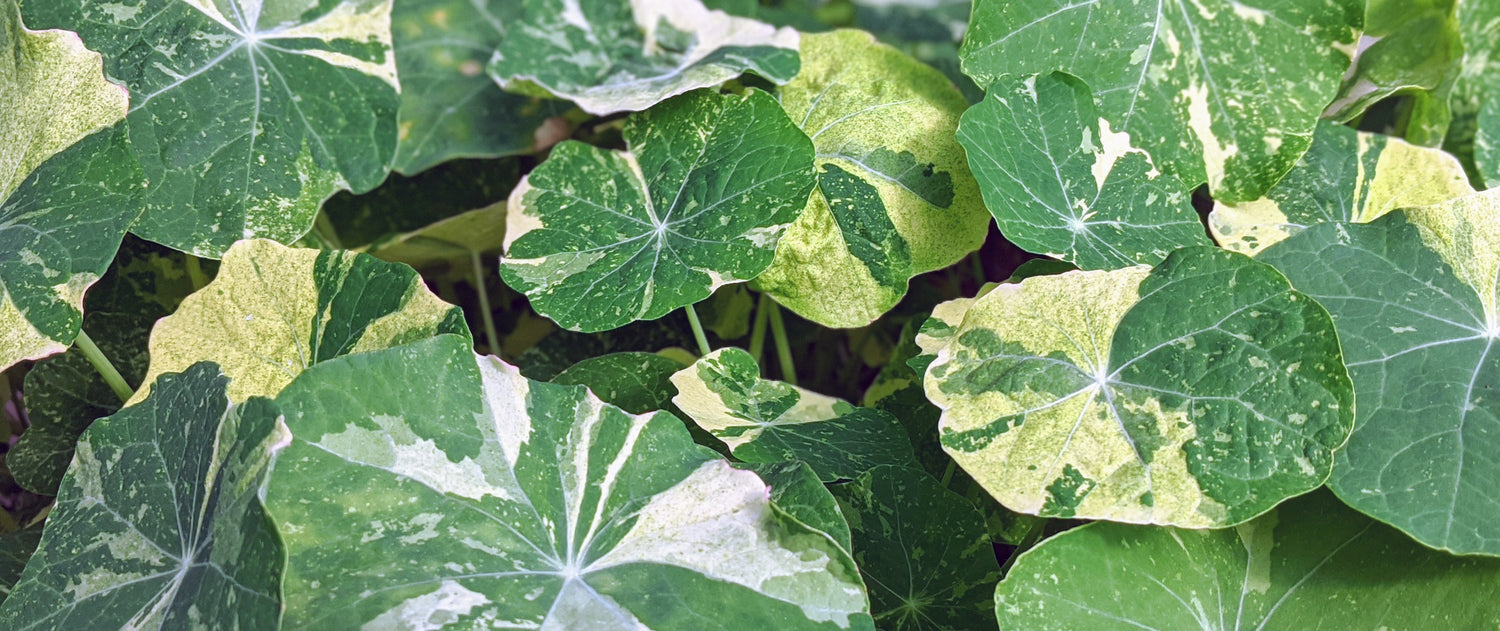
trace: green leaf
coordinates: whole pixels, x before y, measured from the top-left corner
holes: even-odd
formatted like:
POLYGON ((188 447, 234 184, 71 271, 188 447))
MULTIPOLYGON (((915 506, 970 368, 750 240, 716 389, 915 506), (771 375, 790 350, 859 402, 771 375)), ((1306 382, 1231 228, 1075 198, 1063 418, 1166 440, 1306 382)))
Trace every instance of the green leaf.
POLYGON ((744 284, 726 286, 719 289, 707 300, 698 304, 695 308, 702 319, 704 329, 712 333, 722 340, 737 339, 749 334, 751 326, 751 317, 756 307, 756 298, 751 296, 744 284))
POLYGON ((1261 199, 1235 204, 1216 202, 1207 222, 1216 240, 1223 247, 1252 256, 1313 224, 1331 222, 1368 222, 1399 208, 1431 205, 1472 193, 1461 164, 1452 156, 1440 150, 1416 146, 1396 138, 1358 131, 1325 121, 1318 126, 1312 146, 1287 175, 1261 199))
POLYGON ((803 71, 779 92, 783 109, 811 138, 817 153, 818 185, 800 218, 783 235, 773 263, 756 281, 757 286, 803 317, 830 327, 857 327, 866 325, 895 306, 906 293, 910 277, 953 264, 983 243, 989 222, 972 175, 953 133, 968 102, 939 72, 860 31, 844 30, 802 37, 803 71))
POLYGON ((1475 162, 1486 185, 1491 188, 1500 187, 1500 98, 1491 97, 1482 107, 1478 115, 1475 142, 1475 162))
POLYGON ((1489 559, 1459 559, 1423 548, 1396 531, 1348 510, 1323 491, 1287 503, 1265 516, 1232 530, 1179 530, 1095 523, 1057 535, 1021 557, 995 594, 1000 627, 1041 631, 1083 629, 1265 629, 1269 630, 1334 629, 1476 629, 1500 626, 1500 563, 1489 559))
POLYGON ((784 461, 773 463, 736 463, 734 467, 755 472, 770 488, 770 499, 773 504, 801 522, 829 536, 845 551, 852 550, 850 528, 834 496, 809 465, 800 461, 784 461))
MULTIPOLYGON (((157 320, 174 312, 181 300, 196 289, 186 267, 186 255, 128 236, 105 276, 91 288, 85 300, 87 311, 83 325, 112 364, 130 384, 142 384, 149 364, 148 334, 157 320)), ((29 426, 4 458, 18 485, 38 494, 54 495, 73 455, 74 447, 81 433, 96 419, 112 415, 123 406, 118 396, 105 382, 79 348, 37 362, 26 375, 24 388, 29 426)))
POLYGON ((393 168, 410 175, 457 157, 493 157, 526 153, 552 144, 545 139, 566 136, 567 124, 559 116, 569 109, 568 104, 505 92, 483 72, 491 56, 520 18, 522 4, 514 0, 402 0, 396 2, 391 18, 395 57, 402 87, 399 117, 400 136, 393 168))
POLYGON ((334 229, 341 249, 374 246, 468 212, 502 202, 520 180, 519 166, 515 159, 505 160, 454 160, 414 176, 394 174, 377 188, 364 194, 338 193, 323 204, 322 211, 334 229))
POLYGON ((1001 573, 981 514, 969 503, 918 468, 882 466, 864 473, 857 480, 832 487, 853 532, 854 555, 870 589, 873 616, 882 630, 909 630, 985 629, 995 627, 993 591, 1001 573))
MULTIPOLYGON (((384 261, 405 264, 421 270, 443 270, 450 277, 474 278, 473 255, 481 253, 498 252, 503 244, 506 215, 506 204, 502 202, 452 216, 410 232, 404 233, 366 248, 365 252, 384 261)), ((485 256, 486 268, 495 260, 491 257, 485 256)))
POLYGON ((518 357, 516 362, 523 374, 532 379, 549 381, 571 366, 593 357, 620 352, 647 352, 654 353, 670 348, 688 348, 696 344, 685 314, 679 311, 657 320, 636 322, 620 328, 593 334, 587 334, 564 330, 555 330, 541 339, 518 357))
POLYGON ((623 111, 640 111, 693 89, 714 86, 749 71, 781 85, 798 73, 798 32, 706 9, 700 0, 633 0, 628 3, 617 0, 522 0, 519 14, 500 43, 488 68, 490 76, 505 88, 548 95, 573 101, 589 113, 602 115, 623 111))
POLYGON ((1007 239, 1027 250, 1069 261, 1085 269, 1111 269, 1159 262, 1175 248, 1210 244, 1191 202, 1191 190, 1176 178, 1162 175, 1147 150, 1133 146, 1131 133, 1111 131, 1109 120, 1100 117, 1089 87, 1076 78, 1060 73, 1026 76, 1001 76, 991 85, 985 99, 965 113, 958 133, 987 205, 1007 239))
POLYGON ((149 398, 91 426, 81 439, 36 553, 0 611, 0 617, 15 629, 175 629, 210 624, 218 628, 275 629, 279 616, 283 551, 276 532, 255 495, 273 443, 286 439, 273 404, 260 398, 232 408, 226 390, 228 379, 207 362, 194 365, 183 373, 162 375, 149 398))
MULTIPOLYGON (((470 337, 460 308, 443 302, 429 291, 413 269, 352 252, 289 248, 268 240, 247 240, 236 244, 225 255, 217 277, 197 293, 187 298, 172 316, 160 319, 152 331, 150 342, 150 368, 144 383, 150 384, 158 374, 180 370, 202 360, 215 361, 232 380, 228 391, 231 399, 238 402, 252 396, 273 396, 309 366, 343 355, 392 347, 444 333, 470 337)), ((139 401, 149 390, 143 387, 132 400, 139 401)))
POLYGON ((30 174, 10 196, 0 201, 0 370, 26 359, 36 359, 64 351, 77 336, 82 322, 83 292, 105 273, 130 223, 137 218, 143 183, 140 169, 127 151, 122 123, 113 128, 88 137, 58 153, 30 174))
POLYGON ((129 99, 125 90, 104 80, 101 57, 86 48, 76 34, 60 30, 34 31, 24 29, 16 0, 0 0, 0 110, 6 113, 0 120, 0 202, 10 196, 30 173, 49 158, 96 131, 109 126, 125 117, 129 99))
POLYGON ((742 461, 764 463, 799 459, 809 464, 825 482, 851 478, 882 464, 917 464, 902 427, 889 415, 876 409, 856 408, 840 400, 776 381, 761 379, 759 367, 749 353, 732 347, 715 351, 671 377, 679 392, 672 401, 699 425, 729 446, 734 456, 742 461))
POLYGON ((1237 202, 1261 197, 1307 148, 1318 116, 1335 95, 1350 61, 1363 17, 1362 0, 1278 0, 1253 6, 1228 0, 1138 2, 1131 0, 1097 0, 1073 3, 977 0, 961 54, 964 71, 984 87, 1005 74, 1029 74, 1062 70, 1082 79, 1100 98, 1099 111, 1113 129, 1141 142, 1150 138, 1155 166, 1191 186, 1208 182, 1216 198, 1237 202))
POLYGON ((37 547, 43 530, 42 526, 38 525, 7 533, 0 534, 0 605, 6 599, 21 576, 25 566, 37 547))
POLYGON ((266 503, 285 539, 288 553, 286 623, 291 628, 351 629, 369 627, 467 628, 499 625, 550 628, 702 629, 705 620, 729 620, 744 628, 811 629, 871 628, 865 596, 853 562, 832 539, 791 518, 770 503, 764 482, 752 472, 738 471, 693 444, 680 421, 665 413, 637 417, 602 403, 582 388, 531 381, 497 359, 473 355, 464 339, 445 336, 407 346, 330 361, 309 369, 278 397, 294 439, 279 455, 265 490, 266 503))
POLYGON ((708 297, 719 286, 755 278, 771 264, 779 237, 801 210, 813 185, 813 146, 768 94, 751 90, 745 96, 717 95, 704 90, 681 96, 625 120, 624 136, 631 151, 606 151, 573 141, 565 141, 511 193, 502 276, 509 285, 529 296, 533 308, 569 329, 590 332, 614 328, 639 319, 654 319, 708 297))
MULTIPOLYGON (((1324 117, 1346 122, 1357 117, 1378 101, 1396 94, 1426 101, 1446 110, 1446 103, 1442 103, 1461 69, 1463 50, 1456 13, 1457 0, 1368 0, 1361 43, 1354 60, 1354 66, 1345 76, 1337 97, 1325 110, 1324 117)), ((1405 136, 1441 139, 1446 126, 1444 119, 1440 128, 1418 130, 1405 136)))
POLYGON ((643 414, 653 411, 670 409, 671 401, 678 391, 669 378, 685 367, 682 362, 659 354, 640 352, 623 352, 594 357, 581 361, 554 377, 550 382, 563 385, 583 385, 603 401, 633 414, 643 414))
POLYGON ((1334 316, 1358 398, 1356 429, 1335 462, 1329 485, 1349 506, 1405 531, 1426 545, 1455 552, 1500 555, 1500 501, 1491 490, 1500 470, 1500 350, 1500 315, 1497 311, 1496 281, 1500 264, 1500 191, 1487 191, 1434 206, 1390 214, 1367 225, 1321 223, 1265 251, 1258 258, 1281 269, 1297 288, 1324 304, 1334 316))
MULTIPOLYGON (((1460 73, 1454 84, 1449 103, 1453 119, 1443 142, 1443 148, 1459 157, 1471 171, 1471 180, 1477 184, 1489 175, 1482 176, 1475 165, 1479 154, 1493 150, 1493 145, 1487 150, 1477 146, 1482 119, 1494 120, 1494 105, 1489 106, 1491 114, 1487 116, 1483 113, 1486 105, 1494 102, 1493 95, 1500 93, 1500 0, 1461 0, 1458 7, 1458 24, 1465 51, 1460 73)), ((1486 136, 1493 138, 1494 131, 1487 131, 1486 136)), ((1492 187, 1500 182, 1488 182, 1492 187)), ((1492 162, 1489 168, 1496 168, 1492 162)))
POLYGON ((1249 520, 1288 498, 1320 486, 1329 477, 1334 451, 1346 441, 1353 422, 1353 393, 1330 315, 1269 266, 1215 247, 1179 249, 1154 269, 1142 266, 1107 272, 1077 272, 1029 278, 1016 285, 1003 285, 971 304, 943 344, 918 340, 937 355, 925 373, 927 394, 942 410, 941 441, 951 456, 1007 508, 1029 514, 1196 527, 1221 527, 1249 520))
POLYGON ((104 53, 106 74, 127 86, 134 95, 129 110, 130 146, 151 182, 144 213, 131 231, 150 240, 204 256, 218 258, 239 238, 261 237, 289 242, 303 235, 312 224, 319 204, 338 189, 371 190, 385 177, 396 143, 397 79, 390 47, 390 0, 217 0, 138 0, 129 4, 73 0, 28 1, 24 15, 33 26, 76 30, 88 46, 104 53))

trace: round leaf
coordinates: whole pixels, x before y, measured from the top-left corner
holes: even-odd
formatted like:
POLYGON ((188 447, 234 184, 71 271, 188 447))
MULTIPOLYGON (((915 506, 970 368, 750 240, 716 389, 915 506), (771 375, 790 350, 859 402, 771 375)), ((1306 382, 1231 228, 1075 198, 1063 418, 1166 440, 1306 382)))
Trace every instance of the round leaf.
POLYGON ((1192 527, 1222 527, 1252 519, 1283 500, 1320 486, 1329 477, 1334 451, 1346 441, 1353 421, 1353 393, 1330 316, 1314 300, 1292 290, 1281 273, 1243 256, 1208 247, 1180 249, 1155 268, 1135 267, 1109 272, 1077 272, 1029 278, 1016 285, 1003 285, 972 303, 927 370, 925 385, 929 398, 942 409, 941 440, 947 452, 1003 505, 1022 513, 1192 527))
POLYGON ((603 401, 633 414, 642 414, 668 408, 677 392, 669 377, 685 367, 680 361, 659 354, 639 352, 624 352, 604 355, 583 360, 554 377, 550 382, 565 385, 584 385, 603 401))
POLYGON ((626 119, 623 133, 631 151, 613 152, 570 141, 559 144, 548 159, 526 177, 509 198, 505 250, 501 273, 508 285, 527 294, 533 308, 568 329, 591 332, 615 328, 639 319, 654 319, 708 297, 719 286, 756 277, 772 262, 779 236, 800 212, 813 185, 813 146, 768 94, 751 90, 745 96, 717 95, 705 90, 684 95, 626 119))

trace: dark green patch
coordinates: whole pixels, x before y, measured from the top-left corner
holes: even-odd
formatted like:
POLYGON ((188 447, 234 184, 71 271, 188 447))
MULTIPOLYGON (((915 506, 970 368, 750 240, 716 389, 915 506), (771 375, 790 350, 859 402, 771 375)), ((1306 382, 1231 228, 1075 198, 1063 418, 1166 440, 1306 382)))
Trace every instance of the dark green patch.
POLYGON ((935 163, 918 161, 913 153, 907 151, 895 152, 882 147, 861 154, 842 150, 835 155, 851 161, 874 174, 897 184, 929 204, 945 209, 952 205, 954 194, 952 176, 947 172, 937 170, 935 163))
POLYGON ((909 246, 894 225, 876 188, 859 177, 831 164, 822 164, 818 178, 818 186, 841 232, 844 241, 851 254, 865 266, 879 285, 887 287, 904 287, 911 275, 911 258, 909 246))
POLYGON ((1073 517, 1077 507, 1090 492, 1097 486, 1097 482, 1086 477, 1071 465, 1065 465, 1062 475, 1046 488, 1049 494, 1040 512, 1042 516, 1057 517, 1073 517))

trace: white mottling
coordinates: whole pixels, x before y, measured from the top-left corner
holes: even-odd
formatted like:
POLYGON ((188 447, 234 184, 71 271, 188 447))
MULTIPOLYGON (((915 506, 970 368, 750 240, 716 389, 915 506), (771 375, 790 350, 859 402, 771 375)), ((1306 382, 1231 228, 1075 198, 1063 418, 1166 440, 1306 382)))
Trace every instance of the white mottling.
POLYGON ((469 614, 476 608, 489 604, 490 600, 482 594, 468 589, 453 580, 444 580, 437 590, 406 600, 362 626, 361 631, 433 631, 453 624, 469 614))
POLYGON ((1226 162, 1238 152, 1238 148, 1231 142, 1223 142, 1216 136, 1212 126, 1212 119, 1209 109, 1207 85, 1195 84, 1183 91, 1183 97, 1187 102, 1189 125, 1202 147, 1205 169, 1210 186, 1216 188, 1223 180, 1226 162))

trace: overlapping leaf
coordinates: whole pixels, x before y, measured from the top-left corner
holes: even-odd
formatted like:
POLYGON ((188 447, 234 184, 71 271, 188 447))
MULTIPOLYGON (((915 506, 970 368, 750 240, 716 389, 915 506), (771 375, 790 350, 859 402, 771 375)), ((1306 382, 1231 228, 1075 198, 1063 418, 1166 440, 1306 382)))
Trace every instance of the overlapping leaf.
POLYGON ((1251 256, 1315 224, 1330 222, 1366 223, 1399 208, 1430 205, 1472 193, 1462 166, 1454 157, 1438 149, 1419 147, 1396 138, 1356 131, 1342 125, 1326 122, 1319 124, 1313 144, 1282 181, 1260 199, 1236 204, 1217 202, 1207 222, 1219 245, 1251 256))
MULTIPOLYGON (((186 299, 173 315, 160 320, 151 332, 148 385, 159 375, 205 360, 215 361, 230 378, 229 397, 239 402, 250 396, 273 396, 306 368, 338 356, 386 348, 446 333, 470 337, 461 309, 435 297, 411 268, 351 252, 289 248, 268 240, 247 240, 236 244, 226 254, 217 277, 202 290, 186 299)), ((142 387, 133 400, 140 400, 148 391, 142 387)))
POLYGON ((686 366, 680 361, 660 354, 639 352, 623 352, 598 356, 581 361, 556 376, 551 381, 558 384, 586 386, 601 400, 633 414, 641 414, 668 409, 677 390, 669 378, 686 366))
MULTIPOLYGON (((506 217, 506 207, 503 202, 457 214, 416 230, 398 235, 366 248, 366 252, 382 260, 409 265, 417 269, 434 272, 445 271, 448 275, 475 278, 474 259, 481 254, 498 251, 502 247, 506 217)), ((493 262, 494 258, 486 255, 485 260, 493 262)))
POLYGON ((490 157, 529 152, 545 139, 566 136, 567 126, 558 116, 569 107, 565 103, 504 92, 483 70, 509 30, 518 23, 523 4, 515 0, 402 0, 395 3, 391 19, 395 57, 402 88, 399 118, 400 136, 393 165, 396 170, 411 175, 455 157, 490 157))
POLYGON ((804 207, 813 182, 813 146, 770 96, 753 89, 743 96, 693 92, 626 119, 624 134, 631 151, 611 152, 570 141, 557 145, 549 159, 530 173, 511 195, 502 274, 508 285, 528 295, 534 308, 566 328, 584 331, 608 330, 641 319, 654 319, 707 297, 720 285, 752 279, 770 266, 780 235, 804 207))
POLYGON ((37 525, 0 535, 0 605, 9 597, 10 592, 22 574, 25 566, 39 543, 43 527, 37 525))
POLYGON ((1335 94, 1348 66, 1363 18, 1364 3, 1359 0, 1278 0, 1251 5, 1231 0, 1167 1, 1106 0, 1027 2, 977 0, 961 53, 964 71, 984 86, 1005 74, 1028 74, 1062 70, 1082 79, 1098 94, 1100 113, 1114 131, 1127 133, 1138 142, 1150 139, 1156 167, 1190 185, 1208 182, 1217 198, 1232 201, 1252 200, 1264 194, 1308 147, 1317 118, 1335 94))
POLYGON ((778 93, 787 114, 811 137, 817 152, 818 185, 801 216, 783 235, 772 264, 755 284, 801 316, 831 327, 863 327, 893 307, 905 295, 910 277, 950 265, 983 243, 989 221, 962 150, 952 135, 968 102, 939 72, 857 30, 803 36, 801 73, 778 93))
POLYGON ((960 323, 937 341, 918 339, 936 355, 924 380, 928 395, 942 410, 942 445, 964 469, 1009 509, 1032 514, 1199 527, 1229 526, 1259 515, 1284 499, 1318 487, 1328 478, 1334 451, 1346 441, 1353 422, 1353 392, 1329 314, 1270 267, 1237 254, 1207 247, 1180 249, 1155 268, 1135 267, 1109 272, 1078 272, 1029 278, 1016 285, 1003 285, 967 306, 960 323))
POLYGON ((1484 181, 1492 187, 1500 184, 1500 161, 1490 161, 1484 166, 1473 164, 1482 160, 1481 155, 1494 156, 1494 140, 1498 135, 1493 125, 1500 116, 1494 95, 1500 92, 1500 0, 1462 0, 1458 5, 1458 24, 1464 48, 1464 56, 1459 76, 1453 87, 1450 103, 1452 121, 1443 143, 1444 148, 1460 157, 1468 168, 1475 168, 1474 181, 1484 181), (1487 149, 1477 144, 1483 138, 1489 144, 1487 149))
POLYGON ((310 3, 299 0, 128 0, 121 2, 56 0, 26 3, 24 15, 32 26, 76 30, 87 46, 104 54, 106 73, 130 89, 130 145, 151 183, 142 217, 131 230, 148 239, 200 255, 218 257, 240 238, 261 237, 290 242, 308 231, 320 203, 339 188, 370 190, 384 178, 396 144, 397 80, 390 45, 390 0, 344 0, 310 3))
POLYGON ((761 379, 759 367, 749 353, 733 347, 717 350, 671 377, 679 392, 672 401, 696 423, 729 446, 736 458, 748 462, 770 463, 791 460, 806 461, 824 481, 853 478, 874 467, 885 464, 916 465, 911 446, 897 421, 882 411, 854 407, 842 401, 780 382, 761 379))
POLYGON ((1085 269, 1111 269, 1159 262, 1175 248, 1209 244, 1190 201, 1190 190, 1179 179, 1160 173, 1147 151, 1132 145, 1131 133, 1111 131, 1109 120, 1100 117, 1089 88, 1076 78, 1060 73, 1035 76, 1003 76, 991 84, 984 100, 964 114, 958 133, 987 205, 1007 239, 1026 249, 1072 262, 1085 269))
POLYGON ((1312 227, 1263 252, 1259 258, 1281 269, 1298 289, 1317 299, 1333 314, 1357 392, 1358 414, 1355 431, 1335 462, 1329 485, 1350 506, 1405 531, 1427 545, 1460 553, 1500 554, 1500 503, 1492 483, 1500 473, 1500 314, 1497 308, 1497 279, 1500 269, 1500 191, 1486 191, 1431 207, 1390 214, 1369 224, 1323 224, 1312 227))
POLYGON ((707 9, 700 0, 520 0, 519 17, 511 22, 488 68, 489 76, 508 89, 547 94, 572 101, 592 114, 644 110, 675 95, 724 82, 748 71, 780 84, 788 81, 798 72, 798 32, 707 9))
POLYGON ((1365 12, 1365 24, 1354 59, 1354 66, 1345 77, 1338 97, 1326 108, 1325 117, 1348 121, 1360 115, 1377 102, 1395 94, 1411 99, 1404 137, 1420 145, 1438 145, 1449 123, 1448 94, 1461 69, 1463 50, 1459 29, 1456 0, 1369 0, 1365 12))
POLYGON ((1022 556, 996 592, 996 606, 1001 628, 1053 631, 1080 629, 1230 629, 1297 630, 1317 628, 1362 629, 1479 629, 1500 626, 1500 562, 1488 559, 1460 559, 1424 548, 1392 529, 1349 510, 1325 492, 1290 501, 1252 522, 1225 530, 1179 530, 1095 523, 1057 535, 1022 556))
POLYGON ((232 409, 226 391, 227 380, 211 363, 199 363, 180 374, 163 375, 147 399, 91 426, 81 440, 38 548, 0 612, 10 629, 172 629, 211 624, 223 628, 272 629, 278 624, 283 550, 277 535, 255 495, 273 443, 282 440, 274 405, 258 397, 232 409))
POLYGON ((865 593, 852 561, 834 540, 772 506, 761 478, 713 457, 692 443, 680 421, 664 413, 636 417, 599 401, 582 388, 530 381, 496 358, 474 356, 462 338, 444 336, 403 347, 337 359, 309 369, 277 397, 294 438, 279 455, 265 489, 267 506, 283 534, 288 552, 286 625, 335 629, 370 627, 470 628, 474 627, 702 629, 706 620, 723 620, 747 628, 808 629, 872 629, 865 593))
POLYGON ((919 469, 895 466, 878 466, 853 481, 832 487, 849 522, 853 537, 854 555, 869 586, 873 615, 881 629, 904 630, 988 629, 994 627, 993 590, 1000 573, 982 515, 968 502, 919 469))

